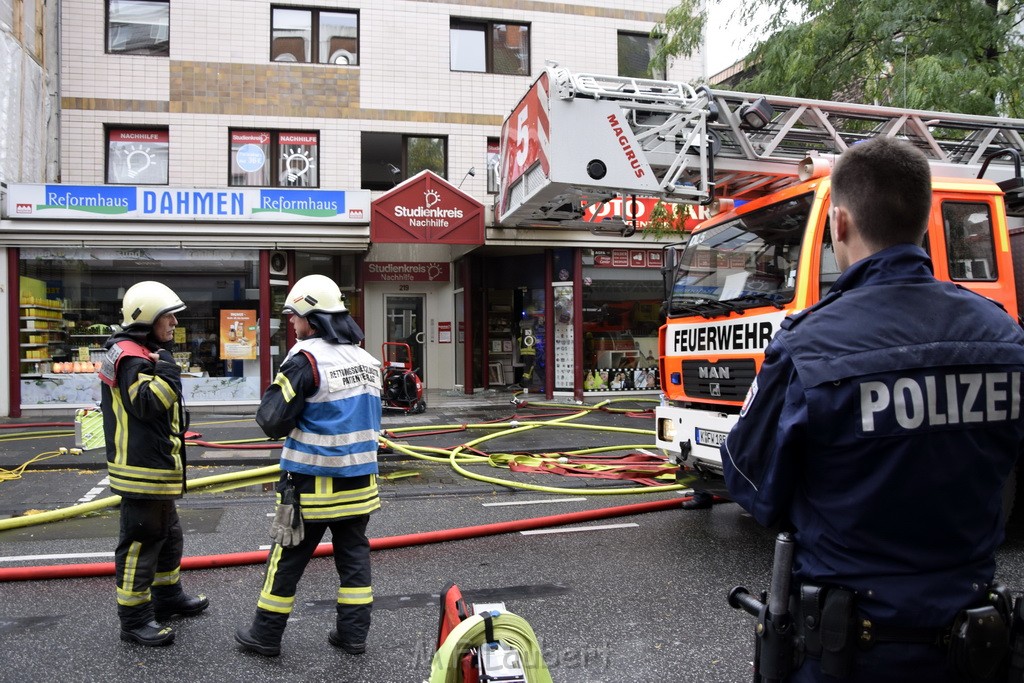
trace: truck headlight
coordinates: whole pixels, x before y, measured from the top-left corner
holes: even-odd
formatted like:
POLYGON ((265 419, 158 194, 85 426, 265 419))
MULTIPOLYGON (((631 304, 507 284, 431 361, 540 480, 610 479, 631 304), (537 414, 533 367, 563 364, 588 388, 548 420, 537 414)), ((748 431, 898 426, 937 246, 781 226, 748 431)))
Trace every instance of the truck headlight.
POLYGON ((657 431, 659 440, 672 443, 676 442, 676 428, 675 421, 671 418, 658 418, 657 431))

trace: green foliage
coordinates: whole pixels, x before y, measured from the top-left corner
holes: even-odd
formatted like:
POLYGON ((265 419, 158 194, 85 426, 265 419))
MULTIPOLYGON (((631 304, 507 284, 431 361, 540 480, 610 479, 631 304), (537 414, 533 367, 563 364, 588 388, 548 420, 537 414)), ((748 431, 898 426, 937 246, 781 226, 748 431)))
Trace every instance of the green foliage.
POLYGON ((650 217, 641 232, 643 239, 651 238, 656 240, 671 236, 682 238, 685 234, 685 221, 687 214, 685 207, 665 203, 659 200, 652 209, 650 217))
MULTIPOLYGON (((1024 0, 747 0, 731 19, 737 30, 752 30, 767 37, 756 44, 748 59, 749 75, 735 87, 739 90, 817 99, 853 101, 900 107, 981 114, 1024 115, 1020 84, 1024 69, 1024 43, 1019 26, 1024 17, 1024 0)), ((691 55, 699 46, 706 18, 696 0, 683 0, 654 31, 664 37, 659 60, 691 55)))
POLYGON ((423 170, 428 169, 441 177, 446 177, 444 142, 442 138, 418 137, 413 137, 408 140, 407 150, 408 156, 407 164, 410 177, 423 170))

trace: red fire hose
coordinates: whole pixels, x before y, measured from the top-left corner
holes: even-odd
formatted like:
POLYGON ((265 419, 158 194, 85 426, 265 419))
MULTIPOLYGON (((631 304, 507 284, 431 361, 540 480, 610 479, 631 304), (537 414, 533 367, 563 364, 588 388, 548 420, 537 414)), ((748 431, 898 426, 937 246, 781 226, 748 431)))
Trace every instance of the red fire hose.
MULTIPOLYGON (((371 539, 371 550, 382 550, 473 538, 569 524, 671 509, 678 507, 693 496, 687 496, 663 500, 489 524, 371 539)), ((114 574, 114 562, 0 568, 0 582, 31 580, 108 576, 114 574)), ((206 569, 264 563, 269 551, 250 551, 217 555, 197 556, 183 558, 181 564, 182 570, 206 569)), ((333 552, 332 544, 320 544, 314 552, 314 557, 330 556, 333 552)))

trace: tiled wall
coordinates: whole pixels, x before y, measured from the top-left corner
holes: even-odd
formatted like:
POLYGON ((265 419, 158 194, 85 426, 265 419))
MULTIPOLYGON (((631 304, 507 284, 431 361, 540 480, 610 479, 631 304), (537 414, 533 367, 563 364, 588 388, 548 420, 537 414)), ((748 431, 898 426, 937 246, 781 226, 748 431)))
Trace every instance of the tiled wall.
MULTIPOLYGON (((449 179, 457 185, 471 166, 478 170, 461 188, 478 197, 486 195, 485 138, 499 135, 501 122, 550 59, 573 70, 613 74, 617 72, 617 31, 648 32, 676 0, 596 0, 574 3, 504 0, 440 3, 433 0, 377 0, 276 3, 360 11, 360 67, 274 63, 269 60, 270 2, 263 0, 170 0, 170 57, 104 55, 104 2, 100 0, 63 0, 61 181, 67 183, 103 183, 104 179, 104 124, 169 126, 170 138, 170 185, 224 187, 227 183, 228 127, 261 127, 320 131, 320 187, 357 189, 360 182, 360 132, 379 131, 448 136, 449 179), (532 73, 530 77, 452 72, 449 67, 449 21, 451 16, 530 22, 532 73)), ((700 59, 673 64, 668 78, 690 81, 703 75, 700 59)))

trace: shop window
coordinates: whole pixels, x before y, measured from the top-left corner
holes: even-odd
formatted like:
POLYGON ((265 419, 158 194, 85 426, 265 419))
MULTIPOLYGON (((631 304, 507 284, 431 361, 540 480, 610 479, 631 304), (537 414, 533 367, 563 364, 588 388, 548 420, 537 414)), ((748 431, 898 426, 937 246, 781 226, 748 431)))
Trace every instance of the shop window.
POLYGON ((258 250, 241 249, 153 249, 120 247, 105 249, 24 248, 20 250, 20 364, 22 401, 27 405, 51 403, 97 405, 99 400, 99 383, 91 365, 101 360, 103 343, 121 321, 121 302, 126 289, 143 280, 157 280, 171 287, 188 307, 179 313, 173 351, 183 373, 186 403, 259 400, 260 392, 258 329, 258 250))
POLYGON ((523 24, 452 18, 450 24, 450 70, 458 71, 516 75, 530 75, 530 64, 529 25, 523 24))
POLYGON ((642 33, 632 33, 619 31, 618 36, 618 75, 624 77, 665 79, 665 74, 663 69, 653 67, 652 60, 659 45, 659 40, 642 33))
POLYGON ((361 141, 362 175, 361 188, 371 190, 389 190, 404 180, 424 170, 429 170, 441 177, 447 179, 447 138, 407 135, 395 133, 363 133, 361 141))
POLYGON ((271 60, 281 62, 316 63, 342 65, 357 65, 359 52, 359 16, 357 12, 342 12, 317 9, 304 9, 273 7, 271 11, 272 18, 271 37, 271 60))
POLYGON ((993 281, 997 278, 991 217, 988 205, 983 203, 955 202, 943 202, 942 209, 950 278, 956 281, 993 281))
POLYGON ((107 33, 106 52, 127 55, 169 56, 169 15, 170 9, 168 0, 107 0, 107 33))
POLYGON ((663 286, 660 269, 662 252, 658 250, 638 249, 596 249, 584 253, 582 319, 584 380, 584 391, 653 391, 659 387, 657 364, 657 333, 660 322, 659 314, 663 297, 663 286))
POLYGON ((304 131, 233 130, 229 132, 230 142, 230 185, 245 187, 319 187, 319 133, 304 131))
POLYGON ((109 184, 152 185, 166 185, 168 181, 169 149, 169 136, 167 128, 143 129, 111 127, 107 129, 106 181, 109 184))

